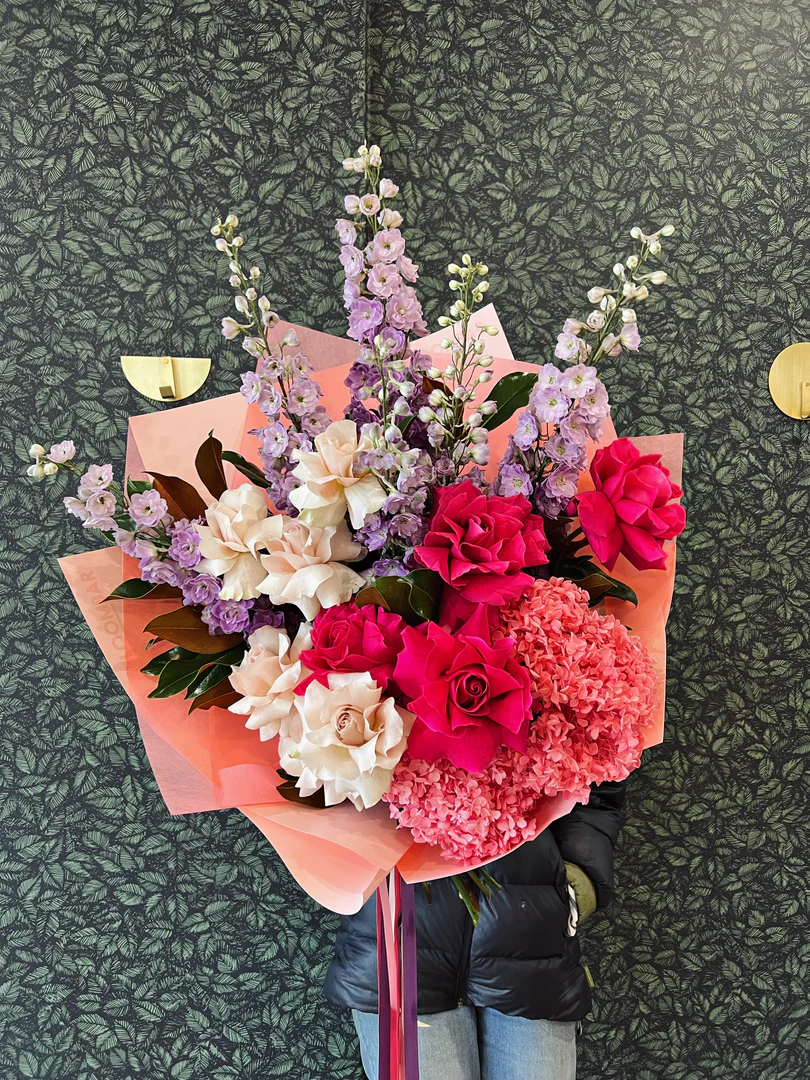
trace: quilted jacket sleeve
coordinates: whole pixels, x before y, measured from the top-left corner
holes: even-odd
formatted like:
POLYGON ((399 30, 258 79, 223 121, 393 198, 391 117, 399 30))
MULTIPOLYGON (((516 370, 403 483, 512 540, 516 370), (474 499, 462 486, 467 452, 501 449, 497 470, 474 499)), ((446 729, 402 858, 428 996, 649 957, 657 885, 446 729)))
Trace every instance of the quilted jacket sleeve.
POLYGON ((607 906, 614 895, 614 873, 613 848, 624 821, 626 781, 605 783, 593 786, 589 803, 575 807, 573 811, 550 826, 565 861, 575 864, 585 872, 594 884, 599 908, 607 906))

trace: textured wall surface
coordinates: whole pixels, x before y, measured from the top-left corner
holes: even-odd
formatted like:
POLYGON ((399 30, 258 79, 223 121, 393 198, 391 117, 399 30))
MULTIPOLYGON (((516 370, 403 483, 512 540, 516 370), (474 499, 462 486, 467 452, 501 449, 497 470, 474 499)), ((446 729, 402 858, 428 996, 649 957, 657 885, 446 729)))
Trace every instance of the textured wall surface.
POLYGON ((217 334, 230 301, 206 230, 212 216, 234 209, 271 277, 275 306, 286 317, 337 332, 343 325, 332 223, 347 185, 335 163, 367 133, 382 143, 391 176, 403 179, 409 247, 423 270, 420 293, 432 326, 445 303, 442 264, 465 248, 491 264, 494 298, 518 356, 547 360, 559 325, 609 269, 631 224, 679 223, 666 260, 673 280, 644 315, 642 351, 605 370, 622 434, 687 431, 687 527, 674 610, 667 738, 631 781, 629 822, 619 847, 617 904, 583 930, 584 955, 597 981, 596 1008, 580 1042, 582 1080, 807 1080, 810 943, 806 942, 810 737, 804 664, 808 643, 807 429, 777 414, 767 395, 767 365, 785 343, 808 338, 808 5, 804 3, 660 0, 429 2, 154 0, 122 5, 84 0, 0 2, 0 370, 2 701, 0 732, 0 1076, 77 1080, 164 1076, 184 1080, 359 1078, 356 1043, 348 1018, 327 1008, 319 993, 336 920, 301 893, 254 827, 235 811, 171 820, 156 792, 129 703, 106 668, 63 583, 54 556, 84 549, 89 539, 59 512, 57 494, 19 479, 29 441, 74 436, 90 459, 123 464, 127 416, 144 408, 116 367, 121 351, 213 355, 216 370, 203 394, 229 393, 246 361, 217 334))

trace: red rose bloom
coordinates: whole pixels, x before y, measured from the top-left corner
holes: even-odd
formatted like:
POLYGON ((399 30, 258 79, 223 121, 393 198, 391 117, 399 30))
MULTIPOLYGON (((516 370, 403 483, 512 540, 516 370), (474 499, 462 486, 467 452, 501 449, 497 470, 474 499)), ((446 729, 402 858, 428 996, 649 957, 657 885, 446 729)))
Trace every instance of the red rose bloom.
POLYGON ((531 712, 530 673, 513 657, 514 640, 505 637, 493 642, 486 608, 480 604, 472 617, 453 635, 433 622, 417 628, 405 627, 402 632, 403 646, 395 668, 395 681, 409 700, 408 709, 417 716, 408 739, 409 758, 435 762, 445 760, 472 773, 481 771, 492 761, 501 745, 520 751, 526 749, 531 712))
POLYGON ((465 600, 474 603, 502 604, 520 595, 534 580, 523 570, 528 567, 546 564, 549 546, 541 517, 533 514, 530 502, 523 496, 487 497, 469 481, 465 481, 437 489, 430 529, 421 545, 415 548, 414 555, 422 565, 434 571, 465 600))
POLYGON ((295 690, 302 694, 313 678, 327 686, 329 672, 369 672, 378 685, 385 691, 392 676, 397 657, 403 646, 402 631, 405 624, 400 616, 373 605, 358 606, 353 603, 345 603, 322 610, 314 621, 311 634, 311 648, 301 653, 301 661, 312 673, 295 690))
POLYGON ((667 565, 663 542, 679 535, 685 527, 686 514, 681 504, 669 502, 684 494, 679 486, 671 482, 669 470, 661 464, 661 455, 642 455, 628 438, 619 438, 595 454, 590 469, 596 491, 583 493, 577 497, 579 517, 584 534, 598 559, 611 572, 621 552, 637 569, 663 569, 667 565))

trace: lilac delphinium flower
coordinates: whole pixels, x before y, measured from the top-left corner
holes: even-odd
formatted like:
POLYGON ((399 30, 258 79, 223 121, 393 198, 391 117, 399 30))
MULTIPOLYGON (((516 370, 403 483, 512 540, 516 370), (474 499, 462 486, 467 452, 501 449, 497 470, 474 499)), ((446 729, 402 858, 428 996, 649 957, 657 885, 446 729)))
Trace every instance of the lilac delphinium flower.
POLYGON ((519 415, 516 425, 513 437, 515 445, 522 450, 527 450, 536 442, 539 432, 537 422, 532 414, 527 411, 525 411, 519 415))
POLYGON ((117 505, 117 501, 112 492, 101 488, 90 492, 85 502, 86 509, 88 516, 83 521, 83 527, 105 531, 114 529, 116 524, 114 518, 117 505))
POLYGON ((168 511, 167 503, 156 489, 152 488, 146 491, 132 495, 129 501, 129 514, 136 526, 140 526, 148 528, 153 527, 165 517, 168 511))
POLYGON ((381 324, 383 319, 383 308, 380 301, 361 297, 353 303, 350 311, 348 335, 360 342, 370 335, 373 335, 381 324))
POLYGON ((117 528, 113 532, 113 537, 116 544, 126 555, 140 560, 146 558, 155 558, 159 552, 154 540, 157 534, 152 530, 137 530, 133 531, 117 528))
POLYGON ((168 557, 175 560, 183 569, 193 569, 201 559, 200 550, 200 536, 192 524, 186 519, 178 519, 172 525, 170 531, 171 542, 168 551, 168 557))
POLYGON ((189 577, 182 582, 181 587, 183 594, 183 602, 185 606, 200 606, 212 604, 218 598, 222 583, 217 577, 207 574, 192 573, 189 577))
POLYGON ((577 493, 579 470, 571 466, 563 465, 555 469, 543 482, 543 487, 546 494, 552 498, 566 503, 577 493))
POLYGON ((532 392, 530 398, 530 407, 532 412, 541 423, 554 423, 562 419, 566 414, 570 406, 570 400, 564 396, 560 390, 553 387, 542 389, 536 387, 532 392))
POLYGON ((519 495, 530 497, 533 487, 529 474, 521 464, 509 464, 500 469, 494 485, 494 494, 504 497, 519 495))
POLYGON ((201 617, 208 627, 211 634, 229 634, 242 632, 247 626, 250 620, 250 614, 253 604, 253 600, 216 600, 204 608, 201 617))
POLYGON ((188 571, 183 570, 179 564, 173 560, 165 558, 143 557, 139 563, 141 580, 155 584, 166 584, 177 587, 184 581, 188 571))

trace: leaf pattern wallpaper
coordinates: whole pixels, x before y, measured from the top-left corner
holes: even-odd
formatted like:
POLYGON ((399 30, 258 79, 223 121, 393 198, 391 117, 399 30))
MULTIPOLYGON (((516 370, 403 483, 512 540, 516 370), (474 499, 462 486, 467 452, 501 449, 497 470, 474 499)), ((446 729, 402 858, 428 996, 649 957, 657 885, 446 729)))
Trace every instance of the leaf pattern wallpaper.
POLYGON ((231 299, 206 230, 217 213, 238 212, 283 317, 341 333, 343 324, 333 223, 348 185, 338 161, 367 135, 382 145, 389 175, 403 181, 409 246, 422 267, 421 294, 431 326, 446 302, 443 264, 466 249, 490 263, 493 298, 518 356, 546 361, 559 326, 623 248, 630 225, 678 224, 666 264, 672 280, 648 309, 641 353, 621 355, 607 373, 620 434, 686 431, 688 513, 672 623, 667 737, 630 781, 629 818, 617 852, 617 902, 582 930, 584 957, 596 979, 596 1006, 579 1042, 581 1080, 806 1080, 810 1058, 808 921, 810 730, 807 671, 809 588, 807 428, 778 414, 767 393, 768 364, 789 341, 810 339, 808 5, 794 0, 651 0, 436 0, 134 0, 0 0, 0 378, 2 710, 0 729, 0 1076, 14 1080, 360 1078, 359 1053, 349 1017, 326 1006, 320 992, 337 920, 306 897, 253 826, 238 811, 170 819, 148 768, 133 711, 78 615, 55 558, 85 548, 88 539, 51 497, 22 478, 28 443, 73 436, 90 458, 123 465, 127 416, 147 407, 119 373, 121 352, 212 355, 215 369, 202 395, 230 393, 247 359, 218 335, 231 299))

